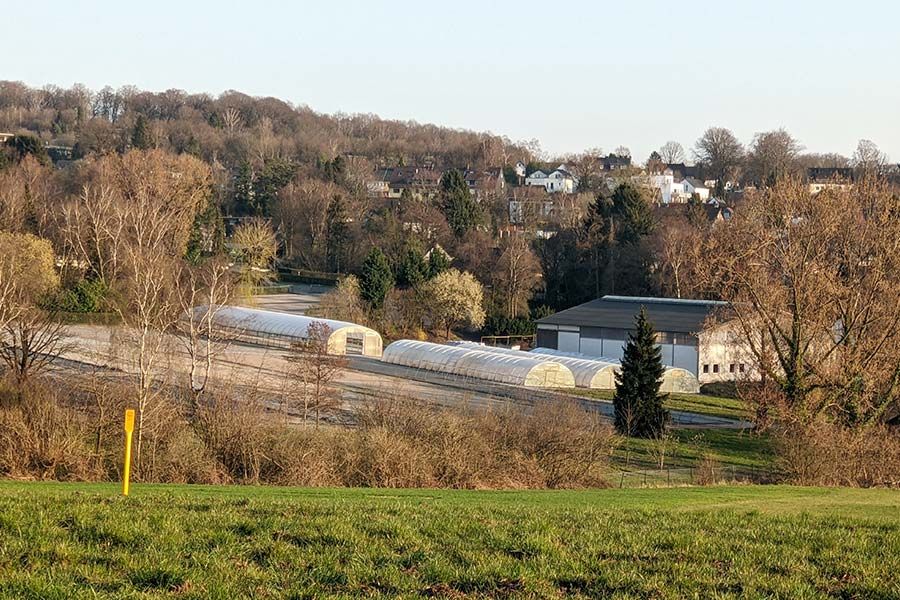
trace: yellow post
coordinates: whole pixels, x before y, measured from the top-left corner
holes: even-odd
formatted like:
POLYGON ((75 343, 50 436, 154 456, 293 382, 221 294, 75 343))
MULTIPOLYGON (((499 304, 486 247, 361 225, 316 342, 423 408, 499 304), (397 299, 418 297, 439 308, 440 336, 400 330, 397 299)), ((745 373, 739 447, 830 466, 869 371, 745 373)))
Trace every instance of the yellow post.
POLYGON ((125 411, 125 419, 124 426, 126 438, 125 441, 125 451, 123 475, 123 485, 122 492, 125 497, 129 494, 129 486, 131 459, 132 434, 134 429, 135 412, 132 408, 125 411))

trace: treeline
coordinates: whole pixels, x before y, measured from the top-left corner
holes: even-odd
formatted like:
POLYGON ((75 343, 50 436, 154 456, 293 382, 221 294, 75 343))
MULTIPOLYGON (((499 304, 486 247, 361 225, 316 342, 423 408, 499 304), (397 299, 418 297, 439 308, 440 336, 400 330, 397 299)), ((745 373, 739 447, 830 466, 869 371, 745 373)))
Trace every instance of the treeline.
POLYGON ((422 164, 426 159, 436 161, 439 167, 481 167, 505 164, 507 154, 526 159, 531 156, 529 150, 498 136, 417 123, 385 120, 372 115, 327 115, 271 97, 257 98, 231 90, 214 97, 208 94, 192 94, 174 89, 159 93, 144 91, 128 86, 116 90, 108 87, 96 92, 78 84, 66 89, 51 85, 38 89, 14 81, 0 81, 0 132, 31 133, 50 144, 76 147, 76 158, 96 153, 121 152, 133 147, 165 149, 176 153, 188 153, 233 171, 246 162, 258 164, 276 156, 309 165, 343 155, 361 156, 378 164, 422 164))

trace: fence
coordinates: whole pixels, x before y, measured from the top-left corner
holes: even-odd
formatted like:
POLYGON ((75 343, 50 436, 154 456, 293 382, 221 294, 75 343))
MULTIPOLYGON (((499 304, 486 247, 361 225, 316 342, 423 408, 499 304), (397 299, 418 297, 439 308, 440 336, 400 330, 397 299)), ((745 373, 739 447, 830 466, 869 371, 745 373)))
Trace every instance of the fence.
POLYGON ((735 465, 715 465, 702 463, 695 466, 654 469, 619 471, 612 473, 610 477, 610 484, 616 487, 625 488, 682 486, 689 485, 706 485, 720 483, 743 483, 766 484, 776 483, 782 479, 781 475, 775 471, 735 465))

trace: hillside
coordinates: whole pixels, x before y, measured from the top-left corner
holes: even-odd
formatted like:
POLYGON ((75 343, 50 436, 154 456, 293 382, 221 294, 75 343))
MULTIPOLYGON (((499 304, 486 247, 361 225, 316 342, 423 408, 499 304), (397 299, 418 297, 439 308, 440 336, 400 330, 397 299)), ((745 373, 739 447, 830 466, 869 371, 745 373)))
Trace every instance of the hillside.
POLYGON ((367 596, 380 597, 720 597, 895 597, 900 591, 895 575, 900 569, 900 496, 896 491, 775 487, 728 487, 567 492, 493 492, 138 486, 128 500, 117 496, 116 486, 0 482, 0 594, 4 597, 130 597, 136 593, 188 598, 367 596))

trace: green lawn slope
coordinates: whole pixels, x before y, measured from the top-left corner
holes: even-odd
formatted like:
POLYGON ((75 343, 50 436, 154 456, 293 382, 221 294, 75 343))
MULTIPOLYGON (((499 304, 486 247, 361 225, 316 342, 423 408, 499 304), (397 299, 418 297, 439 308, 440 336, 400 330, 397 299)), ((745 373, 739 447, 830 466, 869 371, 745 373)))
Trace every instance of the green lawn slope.
POLYGON ((175 598, 470 597, 755 598, 890 598, 900 596, 900 491, 748 486, 625 490, 522 492, 482 492, 434 490, 355 490, 135 485, 131 498, 121 498, 112 484, 0 483, 0 597, 18 598, 171 597, 175 598))

